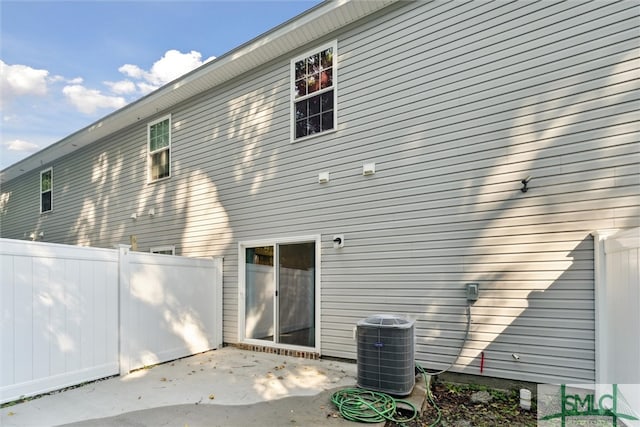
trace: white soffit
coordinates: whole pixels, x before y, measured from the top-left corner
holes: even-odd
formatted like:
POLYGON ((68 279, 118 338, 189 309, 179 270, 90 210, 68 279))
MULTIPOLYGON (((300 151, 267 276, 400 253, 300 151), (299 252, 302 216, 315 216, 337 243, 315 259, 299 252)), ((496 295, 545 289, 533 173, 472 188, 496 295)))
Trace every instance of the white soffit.
POLYGON ((29 171, 40 168, 59 158, 128 126, 171 108, 175 105, 240 75, 260 65, 314 41, 340 28, 379 10, 400 0, 328 0, 313 8, 202 66, 167 84, 146 96, 102 118, 96 122, 74 133, 0 172, 0 183, 13 179, 29 171))

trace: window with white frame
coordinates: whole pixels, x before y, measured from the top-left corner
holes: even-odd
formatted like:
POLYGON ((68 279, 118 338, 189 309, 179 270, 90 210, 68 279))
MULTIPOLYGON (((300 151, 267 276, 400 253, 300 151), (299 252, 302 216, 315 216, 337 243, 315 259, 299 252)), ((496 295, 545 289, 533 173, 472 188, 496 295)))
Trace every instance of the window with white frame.
POLYGON ((336 103, 336 72, 337 44, 335 41, 305 54, 291 61, 293 117, 292 130, 293 141, 335 129, 336 113, 335 107, 336 103))
POLYGON ((160 254, 175 255, 175 246, 173 245, 165 245, 167 246, 163 246, 151 247, 150 250, 151 253, 160 254))
POLYGON ((52 201, 53 177, 52 168, 49 168, 40 172, 40 212, 43 213, 47 212, 52 211, 52 201))
POLYGON ((171 118, 168 116, 153 122, 148 125, 148 157, 149 181, 153 181, 168 177, 170 176, 171 138, 171 118))

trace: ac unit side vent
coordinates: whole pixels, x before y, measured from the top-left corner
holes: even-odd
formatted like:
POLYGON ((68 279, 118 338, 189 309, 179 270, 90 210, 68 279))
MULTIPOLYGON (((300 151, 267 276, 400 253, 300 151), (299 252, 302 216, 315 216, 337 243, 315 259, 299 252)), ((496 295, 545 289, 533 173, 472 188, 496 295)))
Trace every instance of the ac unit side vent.
POLYGON ((362 388, 400 396, 405 396, 411 393, 415 384, 414 331, 414 322, 391 315, 374 315, 357 323, 357 385, 362 388))

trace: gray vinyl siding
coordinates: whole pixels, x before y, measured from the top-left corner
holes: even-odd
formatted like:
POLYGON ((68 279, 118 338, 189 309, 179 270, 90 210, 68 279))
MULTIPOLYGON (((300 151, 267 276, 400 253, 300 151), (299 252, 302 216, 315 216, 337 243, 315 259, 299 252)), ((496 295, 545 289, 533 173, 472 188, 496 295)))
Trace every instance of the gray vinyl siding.
POLYGON ((39 216, 39 170, 3 185, 2 192, 11 195, 3 208, 2 237, 22 238, 27 229, 44 230, 46 241, 107 247, 137 237, 139 251, 166 244, 175 244, 177 254, 192 256, 224 256, 224 342, 232 343, 238 340, 238 241, 320 234, 321 238, 321 354, 354 359, 356 349, 352 334, 357 321, 373 313, 391 312, 416 319, 417 361, 431 369, 444 369, 456 357, 465 329, 465 282, 480 283, 479 300, 473 304, 471 332, 453 371, 480 374, 480 353, 486 354, 483 375, 541 382, 594 381, 594 300, 592 231, 640 226, 640 154, 638 114, 638 8, 635 2, 404 2, 317 42, 338 41, 338 131, 295 143, 290 142, 290 59, 316 45, 308 46, 158 115, 172 114, 172 178, 151 184, 146 183, 146 124, 152 118, 54 162, 54 212, 39 216), (335 234, 345 234, 345 248, 334 250, 330 239, 335 234), (362 177, 362 163, 374 160, 377 174, 362 177), (317 184, 318 172, 330 172, 330 183, 317 184), (530 175, 529 191, 522 194, 520 180, 530 175), (33 200, 13 195, 33 192, 33 200))

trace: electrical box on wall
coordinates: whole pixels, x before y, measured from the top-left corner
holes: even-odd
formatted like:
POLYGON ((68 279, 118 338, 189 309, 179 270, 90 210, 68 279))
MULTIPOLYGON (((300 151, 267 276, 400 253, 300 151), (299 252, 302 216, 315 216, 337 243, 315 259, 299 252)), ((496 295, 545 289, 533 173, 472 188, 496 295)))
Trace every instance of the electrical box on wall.
POLYGON ((467 283, 466 293, 468 302, 469 301, 476 301, 478 298, 478 292, 479 284, 477 283, 467 283))

